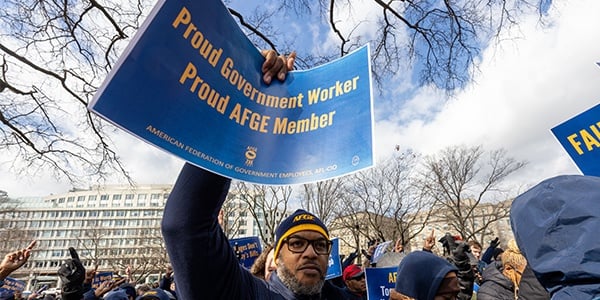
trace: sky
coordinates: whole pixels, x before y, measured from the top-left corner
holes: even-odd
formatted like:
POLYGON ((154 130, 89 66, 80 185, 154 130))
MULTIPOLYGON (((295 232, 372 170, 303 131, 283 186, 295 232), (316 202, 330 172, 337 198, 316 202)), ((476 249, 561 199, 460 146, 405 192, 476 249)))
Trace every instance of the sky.
MULTIPOLYGON (((398 112, 375 120, 375 141, 376 159, 391 155, 396 144, 423 154, 433 154, 444 148, 455 145, 482 146, 486 149, 505 149, 509 156, 529 164, 507 179, 521 190, 549 177, 564 174, 581 174, 549 129, 600 103, 600 67, 596 64, 600 59, 600 45, 594 42, 600 34, 600 18, 596 15, 600 10, 600 0, 584 0, 555 2, 549 12, 551 25, 541 26, 533 15, 520 25, 521 38, 503 42, 500 47, 491 46, 483 51, 480 70, 472 82, 448 100, 440 91, 427 87, 419 88, 399 107, 393 107, 398 112)), ((115 148, 123 160, 133 179, 139 184, 155 184, 174 183, 183 161, 118 130, 112 137, 116 143, 115 148)), ((0 190, 6 190, 10 197, 39 196, 66 192, 72 187, 70 183, 58 180, 49 174, 39 174, 25 178, 11 172, 5 164, 0 164, 0 190)), ((375 93, 374 104, 375 110, 386 110, 388 102, 380 100, 375 93)))

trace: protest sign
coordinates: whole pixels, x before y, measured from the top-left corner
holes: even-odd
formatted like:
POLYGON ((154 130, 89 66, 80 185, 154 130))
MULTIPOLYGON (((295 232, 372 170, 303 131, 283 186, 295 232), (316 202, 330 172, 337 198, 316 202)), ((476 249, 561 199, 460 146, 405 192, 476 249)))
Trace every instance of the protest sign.
POLYGON ((12 291, 20 291, 22 292, 25 288, 26 284, 24 281, 20 280, 11 277, 7 277, 4 279, 4 283, 2 287, 3 288, 12 291))
POLYGON ((264 58, 239 27, 220 0, 194 1, 159 1, 90 103, 89 108, 104 118, 145 141, 201 167, 223 176, 261 184, 297 184, 335 178, 373 166, 373 121, 369 50, 367 45, 343 57, 313 69, 291 72, 283 83, 276 80, 268 86, 262 80, 261 68, 264 58))
POLYGON ((384 268, 366 268, 365 270, 367 293, 368 300, 390 300, 390 289, 394 289, 395 287, 397 271, 397 267, 388 267, 384 268))
POLYGON ((562 123, 551 129, 553 134, 570 156, 582 173, 589 176, 600 176, 600 104, 599 104, 562 123))
POLYGON ((94 277, 92 281, 92 288, 97 288, 104 282, 113 280, 113 272, 97 272, 94 277))
POLYGON ((342 276, 342 268, 340 259, 339 248, 339 238, 332 238, 332 249, 329 256, 328 263, 328 269, 325 278, 327 280, 337 277, 342 276))
POLYGON ((229 241, 231 246, 239 261, 245 268, 250 269, 256 259, 262 252, 262 248, 260 243, 260 239, 256 236, 248 237, 230 239, 229 241))

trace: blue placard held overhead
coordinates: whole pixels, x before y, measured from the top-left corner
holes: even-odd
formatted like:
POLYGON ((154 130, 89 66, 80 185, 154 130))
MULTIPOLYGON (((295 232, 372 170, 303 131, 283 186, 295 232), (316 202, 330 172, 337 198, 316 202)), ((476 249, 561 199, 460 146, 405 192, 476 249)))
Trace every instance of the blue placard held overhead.
POLYGON ((337 277, 342 276, 342 269, 340 257, 339 252, 339 238, 334 238, 330 241, 332 241, 332 249, 329 256, 328 263, 328 269, 325 278, 327 280, 337 277))
POLYGON ((283 83, 276 80, 269 86, 262 81, 261 68, 264 58, 239 27, 220 0, 194 1, 189 0, 173 1, 161 0, 155 7, 90 103, 90 109, 111 122, 150 143, 210 171, 232 178, 262 184, 294 184, 312 182, 341 176, 373 166, 373 121, 369 50, 367 45, 341 58, 310 70, 290 72, 283 83))
POLYGON ((232 239, 228 240, 239 261, 245 268, 250 269, 259 255, 262 253, 262 248, 260 243, 260 239, 257 236, 247 237, 232 239))
POLYGON ((600 176, 600 103, 588 110, 557 126, 552 129, 553 134, 558 140, 584 175, 596 176, 600 176))

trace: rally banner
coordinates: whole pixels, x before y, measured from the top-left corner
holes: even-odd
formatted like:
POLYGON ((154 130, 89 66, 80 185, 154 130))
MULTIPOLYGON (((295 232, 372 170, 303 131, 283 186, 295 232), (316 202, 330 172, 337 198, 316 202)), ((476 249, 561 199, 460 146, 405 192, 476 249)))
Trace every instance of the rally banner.
POLYGON ((260 239, 256 236, 248 237, 230 239, 229 241, 231 246, 239 261, 245 268, 250 269, 254 263, 256 259, 262 252, 262 248, 260 243, 260 239))
POLYGON ((263 83, 261 69, 264 58, 242 31, 221 1, 161 0, 156 5, 90 103, 89 108, 109 121, 145 141, 203 168, 227 177, 260 184, 297 184, 335 178, 373 166, 373 118, 369 50, 368 44, 343 57, 312 69, 290 72, 283 84, 276 79, 269 85, 263 83))
POLYGON ((397 272, 397 267, 388 267, 384 268, 366 268, 365 271, 367 291, 367 300, 390 300, 390 289, 394 289, 395 287, 397 272))
POLYGON ((551 129, 553 134, 570 156, 580 170, 584 175, 595 176, 600 176, 600 103, 584 112, 562 123, 551 129))
POLYGON ((3 288, 15 292, 13 291, 18 291, 22 292, 25 288, 26 287, 26 283, 24 281, 20 280, 10 277, 6 277, 4 280, 4 285, 0 288, 3 288))
POLYGON ((339 238, 336 237, 331 240, 333 244, 332 245, 332 249, 329 256, 328 263, 328 269, 325 278, 327 280, 337 277, 342 276, 342 268, 339 251, 339 238))

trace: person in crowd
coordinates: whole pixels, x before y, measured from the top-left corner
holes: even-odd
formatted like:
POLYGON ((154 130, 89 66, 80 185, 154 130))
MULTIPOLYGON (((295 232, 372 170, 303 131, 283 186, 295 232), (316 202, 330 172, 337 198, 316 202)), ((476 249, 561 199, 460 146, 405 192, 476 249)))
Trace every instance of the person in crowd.
POLYGON ((483 281, 477 293, 477 299, 480 300, 496 299, 501 300, 514 300, 518 299, 518 294, 519 284, 521 280, 521 276, 527 264, 525 257, 521 253, 517 246, 515 241, 511 240, 508 244, 508 247, 504 253, 501 261, 494 262, 487 267, 483 274, 483 281))
POLYGON ((344 299, 351 300, 366 300, 367 298, 366 285, 365 274, 361 266, 355 264, 351 264, 344 269, 342 274, 342 278, 345 284, 343 290, 345 294, 344 299))
POLYGON ((569 299, 588 300, 600 298, 600 243, 597 237, 597 232, 600 227, 600 177, 576 175, 562 175, 547 179, 515 198, 511 206, 511 225, 518 245, 540 283, 550 292, 552 299, 569 299))
MULTIPOLYGON (((475 259, 471 252, 468 244, 447 232, 443 237, 438 240, 442 245, 444 249, 444 255, 448 261, 454 265, 457 269, 457 275, 459 283, 460 291, 458 295, 458 299, 471 299, 473 292, 475 277, 475 273, 473 269, 472 262, 475 259)), ((431 252, 432 244, 435 245, 434 230, 431 234, 425 241, 423 250, 427 252, 431 252)))
MULTIPOLYGON (((177 286, 178 296, 182 299, 197 299, 200 292, 203 299, 344 299, 341 289, 325 281, 331 245, 328 229, 318 217, 304 210, 297 210, 279 224, 275 232, 274 257, 277 267, 268 281, 257 278, 239 264, 231 247, 218 222, 218 215, 229 189, 232 180, 186 163, 182 169, 166 204, 161 227, 171 262, 177 277, 177 286)), ((284 80, 288 69, 292 69, 295 57, 278 56, 275 51, 264 51, 263 76, 264 83, 269 83, 274 74, 278 80, 284 80)))
POLYGON ((472 240, 468 242, 473 258, 471 264, 473 268, 475 279, 475 285, 481 285, 482 281, 482 275, 485 268, 488 264, 480 260, 482 252, 482 246, 478 241, 472 240))
POLYGON ((404 245, 401 238, 397 239, 397 240, 393 249, 393 252, 400 253, 404 253, 404 245))
POLYGON ((161 279, 159 284, 159 288, 163 290, 168 294, 166 295, 173 296, 176 300, 176 284, 174 278, 174 273, 171 265, 168 265, 166 268, 165 274, 161 279))
MULTIPOLYGON (((18 269, 25 265, 31 255, 32 250, 38 242, 34 240, 25 248, 14 251, 9 253, 5 255, 3 259, 0 263, 0 287, 4 286, 4 280, 12 273, 18 269)), ((6 289, 0 288, 0 299, 5 300, 11 300, 15 299, 15 294, 11 291, 6 289)))
POLYGON ((493 260, 500 260, 499 256, 503 251, 503 249, 499 247, 500 243, 499 239, 497 236, 495 239, 490 241, 489 245, 485 252, 481 255, 480 261, 481 261, 486 264, 490 264, 493 260))
POLYGON ((140 296, 146 292, 150 291, 152 288, 147 284, 138 284, 140 285, 136 285, 135 290, 136 288, 136 295, 140 296))
POLYGON ((4 285, 4 279, 10 275, 10 274, 23 266, 28 260, 31 255, 32 250, 38 242, 34 240, 25 248, 14 251, 9 253, 5 255, 3 259, 0 263, 0 286, 4 285))
POLYGON ((267 245, 263 251, 256 259, 250 269, 250 271, 254 276, 268 280, 272 271, 276 270, 276 266, 273 261, 273 255, 274 251, 272 245, 267 245))
POLYGON ((390 291, 390 300, 411 300, 415 299, 422 300, 457 299, 460 292, 459 282, 457 274, 458 269, 447 260, 427 251, 416 251, 410 253, 403 258, 398 267, 395 288, 390 291))

